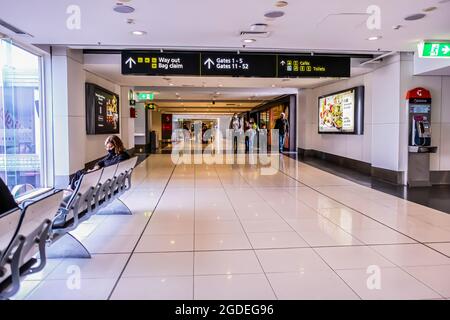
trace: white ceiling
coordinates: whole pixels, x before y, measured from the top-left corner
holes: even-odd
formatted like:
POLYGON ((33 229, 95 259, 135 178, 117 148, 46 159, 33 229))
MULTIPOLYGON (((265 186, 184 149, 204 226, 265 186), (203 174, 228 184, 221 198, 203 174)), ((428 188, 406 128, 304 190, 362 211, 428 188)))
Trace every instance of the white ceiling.
MULTIPOLYGON (((120 14, 113 11, 116 1, 110 0, 42 0, 38 1, 22 0, 0 0, 0 18, 20 29, 31 34, 34 38, 18 37, 21 41, 38 44, 61 44, 84 48, 91 47, 112 47, 220 49, 242 48, 242 39, 239 35, 240 30, 250 30, 250 25, 257 23, 267 23, 271 36, 267 38, 258 38, 256 43, 247 46, 248 49, 263 50, 308 50, 355 51, 412 51, 420 39, 450 39, 450 1, 430 0, 327 0, 289 0, 289 5, 281 10, 285 12, 285 16, 277 19, 268 19, 263 16, 266 12, 281 9, 275 7, 275 0, 229 0, 224 1, 210 0, 133 0, 127 3, 137 10, 132 14, 120 14), (369 30, 366 26, 367 15, 365 9, 374 4, 381 8, 381 30, 369 30), (69 16, 66 12, 68 5, 77 4, 81 10, 81 30, 70 30, 65 26, 69 16), (416 21, 405 21, 404 17, 416 13, 421 13, 423 9, 434 5, 438 9, 428 13, 424 19, 416 21), (140 37, 129 34, 134 30, 145 30, 147 35, 140 37), (367 41, 367 37, 381 35, 383 39, 376 41, 367 41), (125 22, 127 18, 135 18, 135 24, 130 25, 125 22), (404 25, 398 30, 393 30, 393 25, 404 25)), ((7 30, 0 28, 0 32, 12 35, 7 30)))
MULTIPOLYGON (((312 88, 339 80, 335 78, 272 78, 218 77, 174 76, 143 76, 121 75, 121 58, 120 54, 84 54, 84 67, 86 70, 110 80, 122 86, 138 86, 169 87, 171 83, 175 87, 185 87, 189 88, 196 87, 205 87, 218 88, 222 87, 243 88, 312 88)), ((370 72, 375 65, 369 64, 360 67, 360 63, 369 60, 366 58, 351 58, 351 77, 370 72)))
MULTIPOLYGON (((215 77, 175 76, 171 77, 155 76, 143 76, 121 75, 121 58, 120 54, 84 54, 84 65, 86 70, 103 77, 123 86, 150 86, 154 87, 167 86, 172 83, 174 87, 233 87, 256 88, 270 88, 275 85, 278 88, 311 88, 338 80, 334 78, 292 78, 288 79, 260 78, 255 78, 215 77)), ((356 59, 352 62, 351 75, 353 76, 370 71, 372 66, 368 65, 361 67, 357 66, 362 59, 356 59)))
MULTIPOLYGON (((134 76, 121 74, 121 54, 84 54, 84 66, 85 70, 123 86, 134 87, 137 92, 155 92, 155 102, 159 110, 166 112, 203 112, 226 113, 241 112, 249 110, 263 103, 284 95, 298 93, 298 89, 315 87, 340 80, 335 78, 256 78, 234 77, 156 76, 134 76)), ((351 75, 353 76, 370 71, 374 66, 369 64, 364 66, 358 65, 367 59, 352 59, 351 75)))

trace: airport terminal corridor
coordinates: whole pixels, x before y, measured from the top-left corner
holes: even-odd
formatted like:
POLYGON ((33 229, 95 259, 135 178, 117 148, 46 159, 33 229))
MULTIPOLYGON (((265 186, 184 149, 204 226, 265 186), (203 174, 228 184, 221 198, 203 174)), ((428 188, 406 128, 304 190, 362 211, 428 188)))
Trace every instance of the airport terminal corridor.
MULTIPOLYGON (((53 300, 66 300, 59 316, 91 309, 126 318, 142 304, 143 313, 157 319, 286 319, 313 311, 348 318, 368 313, 366 306, 360 314, 354 305, 344 309, 339 300, 440 300, 450 299, 450 0, 291 0, 151 0, 40 0, 0 0, 0 319, 6 318, 8 304, 14 319, 23 311, 38 314, 55 315, 53 300), (318 306, 308 300, 336 300, 337 307, 318 306), (100 308, 84 308, 82 300, 98 300, 100 308), (17 306, 39 300, 33 308, 17 306)), ((393 309, 403 318, 417 307, 431 318, 436 306, 426 307, 417 302, 393 309)), ((385 318, 386 307, 371 307, 371 317, 385 318)))
POLYGON ((174 164, 169 154, 152 154, 135 168, 132 187, 122 198, 134 215, 101 216, 96 215, 72 232, 91 252, 92 259, 50 259, 43 271, 26 278, 16 299, 131 299, 218 300, 325 299, 443 299, 450 297, 450 288, 447 276, 450 271, 450 220, 439 212, 357 184, 281 155, 279 171, 272 175, 262 175, 259 165, 218 164, 214 165, 174 164), (370 282, 370 276, 377 272, 381 275, 381 283, 370 282))

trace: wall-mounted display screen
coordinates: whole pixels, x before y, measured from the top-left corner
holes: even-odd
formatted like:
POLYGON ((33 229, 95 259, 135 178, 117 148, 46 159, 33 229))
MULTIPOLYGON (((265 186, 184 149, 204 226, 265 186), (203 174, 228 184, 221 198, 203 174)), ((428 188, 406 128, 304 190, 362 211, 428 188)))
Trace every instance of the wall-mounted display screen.
POLYGON ((119 97, 118 95, 96 85, 90 83, 86 83, 86 126, 87 134, 115 134, 119 133, 119 97))
POLYGON ((324 133, 353 134, 363 134, 363 114, 364 92, 364 87, 361 86, 319 97, 318 123, 318 133, 324 133))

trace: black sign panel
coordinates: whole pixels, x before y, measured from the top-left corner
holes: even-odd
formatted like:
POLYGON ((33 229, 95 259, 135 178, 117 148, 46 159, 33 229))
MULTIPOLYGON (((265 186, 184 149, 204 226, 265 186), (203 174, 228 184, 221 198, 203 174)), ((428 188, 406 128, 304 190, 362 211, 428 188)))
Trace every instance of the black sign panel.
POLYGON ((315 56, 285 55, 278 55, 278 77, 350 77, 350 57, 315 56))
POLYGON ((208 76, 231 76, 254 77, 276 77, 276 55, 250 54, 217 53, 216 53, 201 53, 201 75, 208 76))
POLYGON ((302 55, 245 53, 239 54, 231 52, 172 52, 132 51, 122 51, 122 75, 178 75, 211 76, 255 77, 286 78, 303 77, 307 78, 320 77, 350 77, 350 57, 334 56, 310 56, 302 55))
POLYGON ((86 100, 86 124, 87 134, 115 134, 119 133, 119 96, 116 94, 94 84, 87 83, 85 84, 86 92, 85 98, 86 100))
POLYGON ((199 62, 200 58, 198 53, 167 53, 143 51, 129 51, 125 52, 122 52, 122 74, 127 75, 199 75, 199 69, 200 71, 199 62))

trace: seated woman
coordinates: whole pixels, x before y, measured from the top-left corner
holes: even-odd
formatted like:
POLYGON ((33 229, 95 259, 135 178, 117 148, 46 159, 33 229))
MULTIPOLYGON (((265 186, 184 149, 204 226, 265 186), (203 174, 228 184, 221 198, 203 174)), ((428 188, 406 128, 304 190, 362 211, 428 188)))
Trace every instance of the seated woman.
POLYGON ((70 183, 70 189, 75 190, 77 183, 82 175, 87 172, 114 165, 130 158, 129 154, 125 150, 123 143, 119 137, 115 135, 112 135, 107 137, 105 141, 105 148, 109 154, 96 163, 95 167, 91 170, 85 171, 87 170, 80 170, 75 174, 70 183))
POLYGON ((1 178, 0 179, 0 215, 13 209, 16 209, 18 206, 8 188, 1 178))

